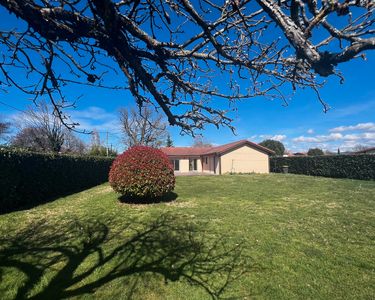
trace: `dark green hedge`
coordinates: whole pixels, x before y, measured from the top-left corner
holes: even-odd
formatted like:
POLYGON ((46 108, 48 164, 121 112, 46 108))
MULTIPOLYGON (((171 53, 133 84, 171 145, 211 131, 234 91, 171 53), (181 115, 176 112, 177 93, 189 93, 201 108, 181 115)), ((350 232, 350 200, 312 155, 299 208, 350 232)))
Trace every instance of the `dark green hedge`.
POLYGON ((282 167, 287 164, 289 173, 300 174, 338 178, 349 178, 354 179, 375 180, 375 155, 331 155, 329 156, 299 157, 271 157, 270 162, 271 172, 275 172, 278 173, 283 172, 282 167))
POLYGON ((63 196, 89 188, 102 183, 108 180, 108 174, 113 158, 97 157, 89 157, 45 154, 41 154, 26 152, 17 152, 9 150, 0 149, 0 213, 1 213, 24 207, 29 207, 58 197, 63 196))

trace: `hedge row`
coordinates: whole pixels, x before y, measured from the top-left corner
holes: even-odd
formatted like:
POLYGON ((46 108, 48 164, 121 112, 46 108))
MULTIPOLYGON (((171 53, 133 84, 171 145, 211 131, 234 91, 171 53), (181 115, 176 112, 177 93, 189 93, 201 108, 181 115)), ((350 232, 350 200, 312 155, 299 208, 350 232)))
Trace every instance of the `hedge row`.
POLYGON ((289 173, 338 178, 349 178, 354 179, 375 180, 375 155, 334 155, 330 156, 299 157, 271 157, 270 162, 271 172, 279 173, 283 172, 283 166, 288 166, 288 171, 289 173))
POLYGON ((83 190, 102 183, 108 180, 108 174, 113 158, 97 157, 86 157, 46 154, 39 154, 27 152, 17 152, 9 150, 0 149, 0 213, 9 211, 23 207, 29 207, 62 196, 83 190))

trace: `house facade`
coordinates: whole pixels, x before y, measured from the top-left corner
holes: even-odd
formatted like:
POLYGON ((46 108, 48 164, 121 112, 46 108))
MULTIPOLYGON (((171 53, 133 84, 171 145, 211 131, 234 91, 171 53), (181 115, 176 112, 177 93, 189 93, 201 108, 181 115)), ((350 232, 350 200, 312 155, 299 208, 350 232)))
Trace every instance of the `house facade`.
POLYGON ((274 153, 272 150, 246 140, 242 140, 236 142, 214 147, 166 147, 161 149, 169 158, 174 168, 176 174, 190 173, 194 172, 201 173, 222 174, 231 173, 269 173, 269 155, 274 153))

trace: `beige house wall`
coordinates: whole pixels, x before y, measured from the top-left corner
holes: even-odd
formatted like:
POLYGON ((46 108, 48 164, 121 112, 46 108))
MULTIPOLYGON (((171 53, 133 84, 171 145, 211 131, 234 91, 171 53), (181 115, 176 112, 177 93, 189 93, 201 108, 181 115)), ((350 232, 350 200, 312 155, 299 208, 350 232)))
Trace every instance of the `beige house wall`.
POLYGON ((252 173, 250 172, 259 173, 269 173, 269 156, 264 153, 245 145, 240 148, 236 149, 225 154, 221 156, 221 174, 230 173, 230 172, 235 173, 252 173))
POLYGON ((220 174, 220 157, 216 155, 214 157, 214 164, 215 174, 220 174))
POLYGON ((197 172, 202 172, 202 164, 201 159, 198 158, 197 161, 197 172))
MULTIPOLYGON (((188 172, 189 170, 189 159, 179 159, 180 161, 180 168, 179 172, 188 172)), ((177 170, 176 172, 178 172, 177 170)))
MULTIPOLYGON (((179 171, 175 171, 176 173, 180 172, 181 173, 192 172, 190 171, 189 170, 189 158, 177 158, 173 157, 175 158, 171 158, 171 160, 179 160, 180 162, 179 161, 180 166, 180 170, 179 171)), ((197 160, 197 171, 195 172, 202 172, 202 166, 201 161, 198 157, 197 160)))
POLYGON ((202 171, 205 172, 214 173, 214 156, 212 155, 208 155, 210 156, 203 156, 202 159, 202 171), (207 160, 207 164, 206 162, 207 160))

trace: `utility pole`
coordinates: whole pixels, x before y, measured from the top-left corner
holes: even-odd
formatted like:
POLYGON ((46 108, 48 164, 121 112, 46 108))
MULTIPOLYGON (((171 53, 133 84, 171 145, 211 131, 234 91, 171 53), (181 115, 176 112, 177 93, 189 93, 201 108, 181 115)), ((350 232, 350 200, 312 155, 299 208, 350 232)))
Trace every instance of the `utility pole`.
POLYGON ((109 154, 108 141, 108 130, 106 133, 106 155, 108 158, 109 154))

